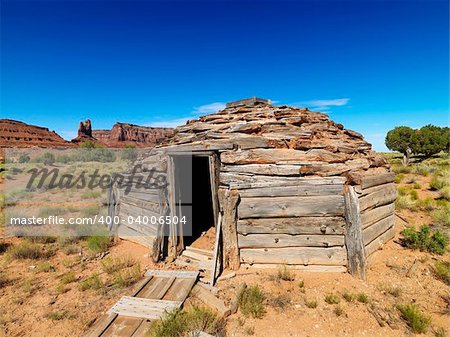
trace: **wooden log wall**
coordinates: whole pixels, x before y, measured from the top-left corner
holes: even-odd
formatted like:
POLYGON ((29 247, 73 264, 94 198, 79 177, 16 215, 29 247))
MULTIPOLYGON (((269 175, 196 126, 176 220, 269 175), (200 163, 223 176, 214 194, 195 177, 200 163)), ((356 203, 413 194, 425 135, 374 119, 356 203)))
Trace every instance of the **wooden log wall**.
POLYGON ((395 202, 397 195, 396 187, 393 181, 394 176, 392 173, 382 174, 383 175, 370 176, 362 178, 361 185, 357 186, 356 190, 358 194, 361 214, 362 233, 366 256, 368 257, 377 250, 385 243, 394 237, 395 233, 394 225, 395 221, 395 202))
POLYGON ((309 270, 322 271, 345 271, 347 262, 344 233, 345 228, 343 186, 346 178, 338 177, 300 177, 300 165, 282 164, 246 164, 237 165, 226 164, 221 167, 220 180, 222 186, 238 191, 240 199, 237 209, 237 242, 241 264, 269 268, 284 264, 309 270))

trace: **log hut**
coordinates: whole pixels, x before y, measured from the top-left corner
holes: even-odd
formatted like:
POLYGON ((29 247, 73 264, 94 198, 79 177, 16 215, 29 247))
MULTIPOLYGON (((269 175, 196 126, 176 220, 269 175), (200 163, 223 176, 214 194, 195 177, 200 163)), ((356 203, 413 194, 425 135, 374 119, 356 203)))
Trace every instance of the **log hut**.
POLYGON ((140 176, 145 177, 156 172, 167 179, 167 188, 139 190, 131 182, 113 185, 110 196, 111 204, 110 214, 125 218, 129 216, 180 216, 183 209, 180 195, 184 193, 184 183, 180 176, 192 175, 192 190, 191 207, 192 233, 187 236, 180 224, 130 224, 126 220, 114 228, 118 236, 138 242, 149 247, 155 261, 163 258, 176 259, 197 235, 211 226, 216 226, 216 251, 222 268, 236 269, 242 266, 261 268, 277 268, 280 264, 306 271, 347 271, 360 278, 364 278, 368 258, 387 241, 394 237, 394 203, 397 195, 392 173, 385 159, 375 153, 360 133, 347 129, 341 124, 331 121, 327 115, 304 108, 272 105, 268 99, 252 98, 229 103, 220 111, 188 121, 185 125, 177 127, 174 136, 156 148, 150 149, 139 157, 140 176), (123 193, 128 186, 129 194, 123 193))

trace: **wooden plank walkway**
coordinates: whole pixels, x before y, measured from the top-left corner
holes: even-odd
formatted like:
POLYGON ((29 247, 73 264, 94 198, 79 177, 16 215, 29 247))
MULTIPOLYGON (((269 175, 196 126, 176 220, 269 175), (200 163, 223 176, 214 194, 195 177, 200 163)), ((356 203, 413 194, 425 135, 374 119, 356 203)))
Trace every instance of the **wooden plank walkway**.
POLYGON ((158 319, 166 311, 170 311, 177 307, 181 307, 197 280, 199 273, 188 271, 166 271, 152 270, 146 273, 146 278, 141 284, 132 296, 126 296, 121 299, 111 308, 109 312, 98 318, 91 328, 84 336, 89 337, 137 337, 146 336, 152 320, 158 319))

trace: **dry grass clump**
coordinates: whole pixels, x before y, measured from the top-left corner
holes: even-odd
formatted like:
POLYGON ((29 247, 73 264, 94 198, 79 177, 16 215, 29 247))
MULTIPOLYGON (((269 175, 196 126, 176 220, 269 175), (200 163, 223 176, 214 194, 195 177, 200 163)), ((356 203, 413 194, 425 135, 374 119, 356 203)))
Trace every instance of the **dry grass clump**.
POLYGON ((37 244, 24 241, 20 243, 11 247, 8 251, 9 256, 15 259, 40 259, 47 258, 55 254, 55 252, 51 250, 44 250, 43 247, 37 244))
POLYGON ((102 281, 97 273, 94 273, 86 279, 81 281, 79 284, 79 288, 81 291, 85 291, 90 289, 97 290, 102 289, 104 285, 102 281))
POLYGON ((215 336, 225 336, 225 320, 219 317, 216 313, 209 309, 204 307, 194 305, 190 308, 186 310, 182 310, 178 309, 168 313, 160 320, 153 323, 148 334, 155 337, 182 337, 195 336, 195 331, 202 331, 215 336))
POLYGON ((400 312, 402 317, 408 325, 413 332, 418 333, 426 333, 431 322, 431 317, 423 313, 416 304, 407 304, 405 305, 398 305, 397 307, 400 312))
POLYGON ((139 264, 137 264, 132 267, 124 269, 121 270, 115 273, 113 279, 113 286, 120 288, 122 288, 130 286, 140 280, 142 276, 141 268, 139 264))
POLYGON ((0 270, 0 288, 2 288, 9 284, 10 280, 9 279, 4 271, 0 270))
POLYGON ((356 295, 347 291, 346 289, 342 295, 343 299, 344 297, 344 300, 350 303, 355 301, 356 299, 356 295))
POLYGON ((75 282, 77 279, 76 274, 73 272, 69 272, 62 275, 60 280, 61 284, 65 284, 64 285, 75 282))
POLYGON ((433 219, 433 224, 441 226, 450 227, 450 205, 447 203, 431 213, 431 215, 433 219))
POLYGON ((317 308, 318 304, 317 300, 315 299, 305 299, 305 303, 306 307, 307 307, 312 309, 317 308))
POLYGON ((294 281, 295 279, 295 275, 285 266, 281 266, 278 270, 277 276, 279 280, 288 281, 294 281))
POLYGON ((340 299, 339 295, 333 293, 330 293, 326 294, 324 299, 326 303, 331 304, 336 304, 340 303, 340 299))
POLYGON ((132 258, 128 256, 122 256, 120 257, 108 257, 102 260, 101 263, 103 271, 107 273, 108 274, 112 274, 118 271, 128 267, 131 267, 136 264, 136 261, 132 258))
POLYGON ((341 305, 337 305, 337 307, 336 305, 333 311, 335 314, 335 315, 339 317, 343 315, 345 312, 341 305))
POLYGON ((369 298, 367 294, 363 293, 358 293, 356 297, 357 301, 361 303, 367 303, 369 302, 369 298))
POLYGON ((257 285, 253 285, 246 288, 240 293, 238 297, 239 303, 239 307, 243 315, 247 317, 260 318, 265 314, 265 310, 264 305, 265 296, 262 290, 257 285))
POLYGON ((37 264, 36 267, 36 272, 43 272, 45 273, 52 272, 56 271, 56 269, 51 263, 47 261, 43 261, 43 262, 37 264))
POLYGON ((287 294, 282 294, 270 298, 269 300, 269 304, 273 307, 277 309, 284 309, 290 305, 291 303, 291 297, 287 294))
POLYGON ((443 281, 448 285, 450 285, 450 262, 444 261, 437 261, 434 267, 434 271, 437 277, 443 281))
POLYGON ((97 235, 95 236, 91 236, 87 238, 86 242, 88 249, 94 253, 98 253, 107 251, 107 250, 111 244, 111 237, 110 237, 106 235, 97 235))

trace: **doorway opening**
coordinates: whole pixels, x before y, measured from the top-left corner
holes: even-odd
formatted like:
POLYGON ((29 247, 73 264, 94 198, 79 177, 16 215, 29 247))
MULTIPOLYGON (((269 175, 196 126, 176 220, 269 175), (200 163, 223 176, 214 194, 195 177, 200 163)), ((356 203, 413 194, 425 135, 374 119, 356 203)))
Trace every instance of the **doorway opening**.
POLYGON ((208 244, 214 245, 214 229, 216 220, 217 198, 214 164, 215 157, 212 155, 178 155, 173 157, 174 172, 174 198, 176 213, 179 217, 185 216, 186 223, 181 229, 179 234, 181 242, 182 249, 200 240, 204 241, 202 248, 209 249, 208 244), (205 242, 212 237, 212 242, 205 242))

